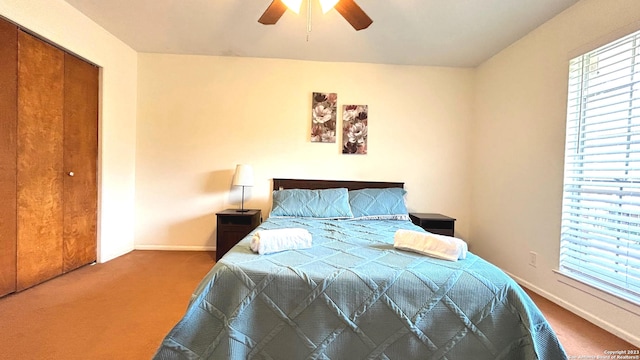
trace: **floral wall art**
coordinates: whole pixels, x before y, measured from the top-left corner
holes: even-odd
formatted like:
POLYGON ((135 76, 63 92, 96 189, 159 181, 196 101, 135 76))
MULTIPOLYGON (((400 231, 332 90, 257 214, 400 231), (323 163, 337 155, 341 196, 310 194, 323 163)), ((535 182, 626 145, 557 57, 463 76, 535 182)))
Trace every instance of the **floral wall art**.
POLYGON ((342 143, 343 147, 342 152, 344 154, 367 154, 368 124, 368 105, 344 105, 343 118, 343 136, 342 143))
POLYGON ((337 104, 337 93, 324 93, 314 92, 312 102, 312 117, 311 138, 311 142, 336 143, 337 104))

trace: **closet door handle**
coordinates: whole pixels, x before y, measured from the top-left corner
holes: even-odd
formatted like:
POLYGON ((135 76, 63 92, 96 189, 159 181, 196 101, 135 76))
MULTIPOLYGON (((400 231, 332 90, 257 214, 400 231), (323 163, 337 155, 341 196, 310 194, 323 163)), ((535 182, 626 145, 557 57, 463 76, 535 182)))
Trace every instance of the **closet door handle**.
POLYGON ((75 175, 74 172, 70 172, 69 171, 68 176, 73 177, 75 175))

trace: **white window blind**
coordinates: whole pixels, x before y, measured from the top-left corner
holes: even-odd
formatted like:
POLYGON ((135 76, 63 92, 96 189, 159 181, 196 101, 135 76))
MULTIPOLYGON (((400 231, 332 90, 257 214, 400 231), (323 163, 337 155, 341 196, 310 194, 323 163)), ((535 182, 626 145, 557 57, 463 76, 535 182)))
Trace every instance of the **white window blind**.
POLYGON ((570 61, 561 242, 560 271, 602 290, 640 304, 640 30, 570 61))

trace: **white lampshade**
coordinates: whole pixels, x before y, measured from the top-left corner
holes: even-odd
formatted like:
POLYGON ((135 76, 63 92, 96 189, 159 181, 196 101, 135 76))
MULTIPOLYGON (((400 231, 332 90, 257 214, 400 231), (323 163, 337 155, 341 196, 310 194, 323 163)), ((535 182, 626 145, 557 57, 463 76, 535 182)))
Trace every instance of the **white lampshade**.
POLYGON ((282 0, 282 1, 289 9, 293 11, 297 14, 301 13, 300 12, 302 1, 303 0, 282 0))
POLYGON ((253 172, 251 165, 241 164, 237 164, 233 180, 232 185, 237 186, 253 186, 254 181, 253 172))
POLYGON ((323 13, 327 13, 330 10, 337 4, 339 0, 320 0, 320 3, 323 13))

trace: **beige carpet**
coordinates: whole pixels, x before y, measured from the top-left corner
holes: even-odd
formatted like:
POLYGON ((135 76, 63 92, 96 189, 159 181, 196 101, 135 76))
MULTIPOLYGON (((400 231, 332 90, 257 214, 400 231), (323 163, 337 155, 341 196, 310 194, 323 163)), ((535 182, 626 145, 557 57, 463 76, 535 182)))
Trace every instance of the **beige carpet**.
POLYGON ((595 359, 599 356, 606 359, 607 351, 639 349, 638 348, 598 327, 584 319, 575 315, 569 311, 527 289, 525 289, 543 313, 548 321, 551 325, 568 354, 574 358, 595 359))
MULTIPOLYGON (((192 292, 200 280, 214 264, 215 254, 210 252, 181 252, 135 251, 109 262, 85 267, 22 292, 0 299, 0 359, 120 359, 150 359, 166 334, 183 315, 192 292)), ((543 311, 570 355, 603 355, 604 350, 636 348, 546 300, 533 294, 534 299, 543 311)))
POLYGON ((200 280, 214 264, 215 253, 199 252, 179 252, 135 251, 106 263, 85 267, 17 294, 11 295, 0 300, 0 359, 150 359, 164 336, 184 313, 191 294, 200 280))

